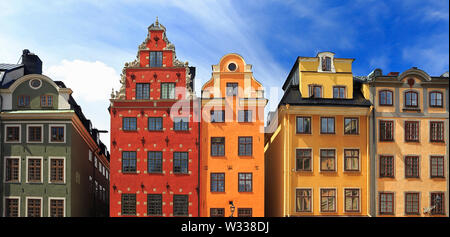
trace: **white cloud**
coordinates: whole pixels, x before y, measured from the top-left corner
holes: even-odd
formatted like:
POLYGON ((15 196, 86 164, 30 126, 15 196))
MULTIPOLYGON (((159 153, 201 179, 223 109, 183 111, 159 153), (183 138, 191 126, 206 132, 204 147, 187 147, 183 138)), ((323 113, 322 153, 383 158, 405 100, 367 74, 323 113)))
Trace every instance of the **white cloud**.
POLYGON ((74 91, 72 96, 76 99, 82 99, 90 102, 107 100, 110 96, 112 87, 118 87, 120 78, 119 74, 111 67, 100 61, 90 62, 76 59, 72 61, 64 60, 58 65, 54 65, 44 69, 44 73, 54 80, 61 80, 70 88, 74 91))

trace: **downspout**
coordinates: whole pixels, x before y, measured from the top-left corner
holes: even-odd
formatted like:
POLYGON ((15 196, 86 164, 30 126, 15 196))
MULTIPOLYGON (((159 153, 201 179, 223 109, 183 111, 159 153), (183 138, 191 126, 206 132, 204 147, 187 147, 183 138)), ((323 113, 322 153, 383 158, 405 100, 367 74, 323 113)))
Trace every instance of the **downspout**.
MULTIPOLYGON (((200 150, 201 144, 201 138, 200 140, 201 134, 201 97, 200 99, 196 101, 197 105, 197 109, 200 109, 200 113, 198 113, 198 120, 199 118, 198 125, 198 137, 197 135, 198 143, 197 147, 198 159, 198 169, 197 173, 198 177, 198 183, 197 187, 198 187, 197 193, 198 197, 198 208, 197 206, 198 217, 200 217, 200 207, 201 209, 200 202, 200 187, 201 165, 200 167, 201 154, 200 150)), ((195 114, 194 107, 193 109, 193 114, 195 114)))

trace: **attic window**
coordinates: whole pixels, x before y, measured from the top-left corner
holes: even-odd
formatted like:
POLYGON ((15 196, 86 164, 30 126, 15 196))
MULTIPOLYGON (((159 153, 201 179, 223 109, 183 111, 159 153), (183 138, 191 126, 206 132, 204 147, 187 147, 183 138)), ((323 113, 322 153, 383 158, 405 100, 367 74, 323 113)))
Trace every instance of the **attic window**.
POLYGON ((322 60, 322 71, 331 71, 331 58, 327 56, 325 57, 323 57, 322 60))
POLYGON ((40 88, 42 84, 41 80, 37 79, 34 79, 30 80, 29 84, 31 88, 35 89, 39 89, 40 88))
POLYGON ((228 64, 228 70, 231 71, 235 71, 237 69, 237 65, 235 63, 232 63, 228 64))

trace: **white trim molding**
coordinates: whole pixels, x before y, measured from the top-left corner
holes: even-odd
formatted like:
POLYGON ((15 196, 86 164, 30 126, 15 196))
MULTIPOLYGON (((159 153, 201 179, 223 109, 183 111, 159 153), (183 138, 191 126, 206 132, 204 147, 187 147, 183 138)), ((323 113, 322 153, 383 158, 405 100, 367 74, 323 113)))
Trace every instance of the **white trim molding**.
POLYGON ((4 159, 4 167, 3 169, 4 173, 3 177, 4 183, 20 183, 21 181, 21 157, 19 156, 5 156, 4 159), (18 181, 6 181, 6 172, 7 174, 6 167, 6 161, 9 159, 17 159, 19 160, 18 165, 19 165, 18 170, 18 181))
POLYGON ((51 201, 54 200, 63 200, 63 217, 66 217, 66 198, 64 197, 48 197, 48 217, 51 217, 51 201))
POLYGON ((44 128, 43 124, 27 124, 26 127, 26 139, 27 143, 43 143, 44 139, 44 128), (40 141, 29 141, 29 127, 41 127, 41 137, 40 141))
POLYGON ((61 143, 66 143, 66 133, 67 135, 66 125, 64 124, 49 124, 48 127, 48 132, 49 130, 48 134, 49 134, 48 138, 48 142, 51 143, 56 143, 56 144, 58 143, 63 144, 61 143), (62 142, 58 141, 51 141, 52 137, 52 135, 51 128, 54 127, 63 127, 64 131, 63 136, 63 140, 62 142))
POLYGON ((66 184, 66 167, 67 169, 66 162, 66 157, 58 157, 50 156, 52 157, 48 157, 48 183, 51 184, 66 184), (51 179, 51 160, 56 160, 58 159, 62 159, 63 161, 63 182, 52 182, 51 179))
MULTIPOLYGON (((22 131, 21 126, 20 124, 5 124, 4 129, 4 142, 7 143, 21 143, 22 141, 22 133, 21 135, 22 131), (7 138, 7 128, 10 127, 19 127, 19 137, 18 141, 8 141, 7 138)), ((16 122, 15 120, 14 122, 16 122)))

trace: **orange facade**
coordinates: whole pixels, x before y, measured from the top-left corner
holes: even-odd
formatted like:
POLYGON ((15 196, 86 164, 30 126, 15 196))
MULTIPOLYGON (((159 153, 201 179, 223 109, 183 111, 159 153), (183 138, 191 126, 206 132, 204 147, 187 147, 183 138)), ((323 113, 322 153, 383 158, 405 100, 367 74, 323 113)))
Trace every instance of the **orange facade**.
POLYGON ((254 79, 251 69, 251 65, 247 64, 241 56, 236 54, 226 54, 220 61, 218 65, 213 65, 212 78, 202 87, 202 110, 200 150, 201 154, 200 169, 200 216, 206 217, 213 216, 251 216, 260 217, 264 216, 264 109, 267 102, 263 97, 262 85, 254 79))

